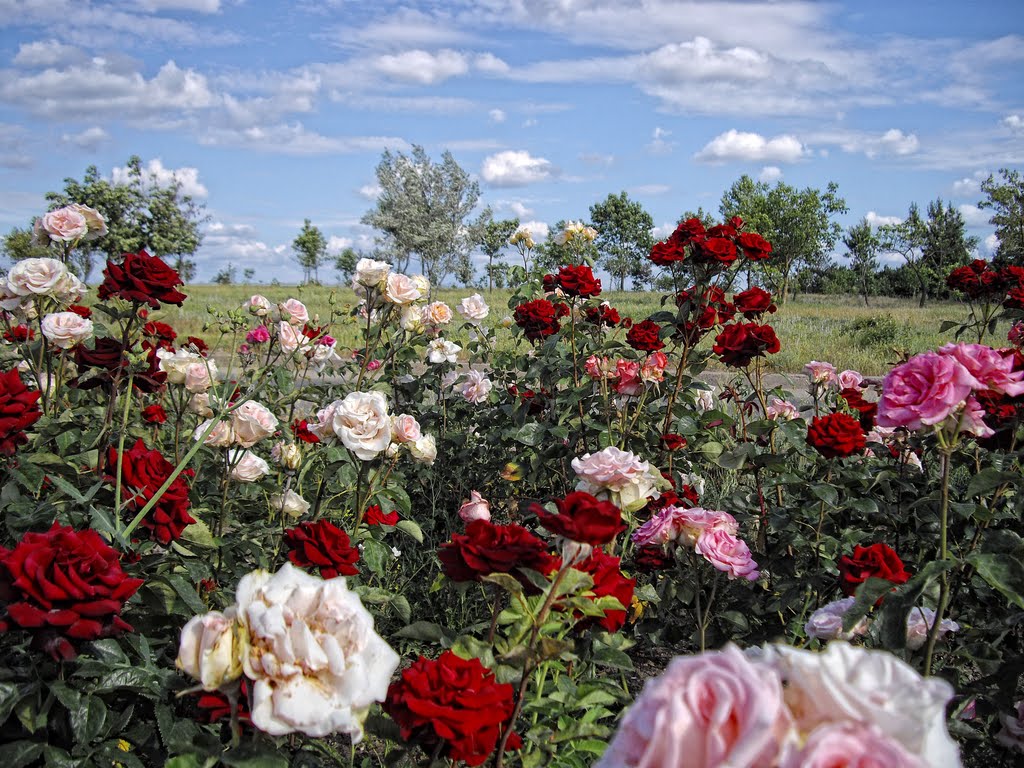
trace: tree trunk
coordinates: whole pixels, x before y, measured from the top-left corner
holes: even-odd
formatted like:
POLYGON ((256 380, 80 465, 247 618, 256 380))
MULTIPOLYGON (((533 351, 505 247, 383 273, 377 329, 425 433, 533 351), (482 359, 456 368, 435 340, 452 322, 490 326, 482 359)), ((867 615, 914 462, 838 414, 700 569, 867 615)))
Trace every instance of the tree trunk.
POLYGON ((788 272, 783 278, 781 286, 781 294, 779 298, 779 305, 782 306, 786 304, 789 297, 789 286, 790 280, 788 272))

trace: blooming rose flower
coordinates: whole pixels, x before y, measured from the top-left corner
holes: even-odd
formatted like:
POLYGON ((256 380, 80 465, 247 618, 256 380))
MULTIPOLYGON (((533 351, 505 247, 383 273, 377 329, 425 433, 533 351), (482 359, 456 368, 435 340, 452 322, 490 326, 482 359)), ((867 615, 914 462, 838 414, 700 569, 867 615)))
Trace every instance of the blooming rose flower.
POLYGON ((902 561, 894 550, 884 543, 878 542, 866 547, 856 544, 853 554, 842 556, 838 562, 840 585, 844 593, 850 596, 854 595, 858 586, 869 578, 881 578, 896 584, 906 583, 910 577, 906 571, 902 561))
POLYGON ((391 440, 396 443, 404 444, 414 442, 422 437, 422 434, 420 426, 415 418, 408 414, 401 414, 391 417, 391 440))
MULTIPOLYGON (((138 512, 151 500, 176 468, 158 450, 146 448, 144 441, 140 438, 124 454, 121 464, 121 495, 130 513, 138 512)), ((184 529, 196 521, 189 513, 190 506, 188 481, 195 473, 189 469, 180 473, 161 496, 140 523, 163 546, 179 539, 184 529)), ((117 472, 118 467, 118 452, 116 447, 111 447, 107 454, 107 473, 117 472)), ((108 473, 104 480, 115 485, 115 477, 108 473)))
POLYGON ((399 324, 402 329, 413 334, 423 333, 426 329, 423 319, 423 308, 415 305, 410 304, 401 307, 401 312, 399 318, 399 324))
POLYGON ((615 377, 616 381, 614 386, 616 393, 629 397, 638 395, 645 390, 644 381, 641 377, 641 367, 639 362, 621 359, 616 361, 615 377))
POLYGON ((556 280, 558 286, 566 296, 572 297, 589 298, 599 295, 601 291, 601 281, 595 278, 590 267, 586 265, 568 265, 560 268, 556 280))
POLYGON ((693 548, 702 534, 709 530, 720 529, 734 535, 738 532, 738 524, 734 517, 726 512, 702 509, 698 507, 685 508, 669 505, 660 510, 648 521, 636 529, 632 536, 632 540, 639 545, 658 545, 663 547, 676 543, 693 548))
POLYGON ((570 492, 565 498, 553 500, 558 511, 555 515, 539 504, 531 504, 530 511, 536 515, 541 525, 553 533, 576 542, 598 546, 611 542, 625 527, 619 508, 607 501, 600 501, 590 494, 580 491, 570 492))
POLYGON ((45 213, 41 220, 41 225, 50 240, 57 242, 74 243, 85 237, 89 230, 88 222, 85 216, 79 211, 69 206, 45 213))
POLYGON ((813 612, 804 627, 805 632, 809 638, 815 638, 822 641, 828 641, 837 639, 848 640, 866 634, 868 630, 867 618, 863 618, 848 632, 843 631, 844 616, 855 603, 855 597, 847 597, 827 604, 813 612))
POLYGON ((264 296, 259 294, 253 294, 243 306, 249 313, 259 317, 264 317, 269 314, 273 306, 270 300, 264 296))
POLYGON ((591 242, 596 238, 597 232, 594 228, 585 226, 582 221, 568 221, 560 232, 555 234, 551 239, 558 245, 563 246, 570 244, 585 244, 591 242))
POLYGON ((525 336, 532 342, 540 341, 556 333, 560 330, 559 318, 562 316, 554 304, 546 299, 538 299, 518 305, 514 311, 514 321, 516 325, 523 329, 525 336))
POLYGON ((304 353, 311 345, 310 339, 303 334, 301 328, 282 320, 278 325, 278 340, 283 352, 290 355, 297 352, 304 353))
POLYGON ((104 282, 99 286, 97 294, 101 300, 116 296, 128 301, 147 304, 153 309, 158 309, 162 303, 180 306, 187 297, 175 288, 183 283, 178 273, 161 259, 142 250, 137 253, 125 253, 123 261, 119 264, 109 260, 104 271, 104 282))
POLYGON ((251 447, 261 440, 273 435, 279 426, 279 421, 267 407, 255 401, 250 400, 243 403, 231 412, 231 427, 236 443, 243 448, 251 447))
POLYGON ((384 296, 390 302, 397 305, 407 305, 419 300, 425 295, 417 286, 413 279, 405 275, 397 273, 389 273, 385 281, 384 296))
POLYGON ((11 294, 21 297, 36 295, 60 296, 68 293, 79 283, 60 260, 45 257, 23 259, 16 262, 7 273, 6 287, 11 294))
POLYGON ((713 390, 701 389, 695 391, 695 405, 698 410, 705 413, 715 409, 716 405, 716 398, 713 390))
POLYGON ((13 456, 17 447, 29 441, 24 431, 42 416, 38 403, 42 393, 38 391, 31 391, 22 381, 16 368, 0 374, 0 455, 13 456))
POLYGON ((437 364, 446 363, 456 363, 458 358, 458 354, 462 349, 460 346, 443 338, 437 338, 430 341, 428 347, 428 353, 427 357, 430 363, 437 364))
POLYGON ((911 753, 899 742, 885 734, 874 725, 853 722, 824 725, 814 730, 800 750, 793 749, 781 762, 780 768, 836 768, 840 766, 898 766, 902 768, 928 768, 927 764, 918 756, 911 753))
POLYGON ((232 467, 230 474, 231 479, 245 483, 255 482, 270 473, 270 467, 266 461, 249 450, 231 450, 228 454, 228 462, 232 467))
POLYGON ((354 283, 365 288, 376 288, 380 286, 388 276, 391 271, 391 266, 385 262, 375 260, 367 258, 362 258, 357 263, 353 278, 354 283))
POLYGON ((366 509, 362 523, 369 526, 381 525, 394 526, 399 522, 399 515, 397 509, 387 513, 384 513, 379 505, 371 505, 366 509))
POLYGON ((85 218, 88 227, 88 231, 82 239, 85 241, 92 241, 104 236, 108 233, 107 225, 104 217, 100 212, 88 206, 78 203, 73 203, 69 207, 80 214, 85 218))
POLYGON ((436 301, 430 303, 423 307, 421 316, 423 322, 436 326, 446 325, 451 322, 453 315, 451 308, 444 302, 440 301, 436 301))
POLYGON ((301 496, 292 490, 288 489, 284 494, 278 494, 270 497, 270 506, 271 510, 282 513, 290 517, 300 517, 308 513, 310 508, 310 503, 301 496))
MULTIPOLYGON (((467 766, 481 766, 497 747, 503 728, 515 710, 513 686, 509 683, 498 683, 493 672, 482 665, 478 658, 463 659, 448 649, 437 660, 429 660, 422 656, 401 674, 400 678, 390 686, 382 709, 399 725, 402 739, 420 745, 427 754, 433 754, 441 744, 440 756, 457 763, 464 761, 467 766)), ((505 749, 518 749, 521 745, 520 736, 512 734, 505 749)))
POLYGON ((735 309, 749 319, 755 320, 760 318, 766 313, 773 313, 778 309, 772 301, 771 294, 760 288, 755 286, 734 295, 733 302, 735 309))
POLYGON ((278 305, 279 310, 283 319, 293 326, 303 326, 309 322, 310 318, 307 308, 300 300, 290 298, 278 305))
POLYGON ((150 424, 162 424, 167 422, 167 414, 163 407, 159 404, 152 404, 145 407, 141 414, 143 421, 150 424))
POLYGON ((838 384, 841 389, 860 388, 864 379, 863 375, 856 371, 852 370, 845 370, 837 375, 838 384))
POLYGON ((372 617, 341 577, 325 581, 300 571, 289 563, 272 575, 265 571, 254 571, 241 579, 236 592, 238 618, 248 634, 248 651, 243 660, 244 673, 252 682, 252 725, 275 737, 298 731, 314 738, 334 733, 345 733, 356 743, 362 738, 363 722, 371 704, 385 699, 389 682, 400 661, 398 656, 374 630, 372 617))
POLYGON ((586 361, 584 367, 585 372, 593 379, 599 381, 603 379, 615 379, 617 375, 608 357, 599 357, 595 355, 591 355, 586 361))
POLYGON ((627 333, 626 340, 629 345, 638 351, 653 352, 663 349, 665 345, 660 338, 660 326, 649 318, 639 323, 634 324, 627 333))
POLYGON ((735 323, 724 326, 721 332, 716 336, 713 351, 722 363, 731 367, 745 367, 756 357, 762 357, 766 354, 774 354, 780 351, 781 346, 772 326, 752 323, 735 323))
POLYGON ((573 459, 571 465, 580 480, 576 489, 597 495, 604 491, 610 491, 613 501, 621 508, 628 508, 636 504, 641 500, 658 493, 658 488, 664 485, 659 473, 646 461, 642 460, 630 451, 623 451, 612 445, 600 451, 573 459))
MULTIPOLYGON (((235 438, 230 421, 221 420, 215 424, 212 431, 208 434, 204 440, 204 444, 211 447, 222 448, 229 447, 235 443, 235 438)), ((199 424, 193 433, 193 439, 198 440, 202 439, 207 430, 213 422, 212 418, 207 420, 199 424)))
POLYGON ((93 335, 93 324, 91 320, 85 319, 73 312, 68 311, 49 314, 44 316, 41 322, 41 329, 44 336, 53 344, 62 349, 69 349, 93 335))
POLYGON ((695 656, 676 657, 661 675, 646 682, 643 690, 621 720, 613 740, 594 768, 665 768, 684 765, 688 768, 720 768, 724 766, 751 768, 771 768, 777 764, 780 748, 791 727, 791 718, 784 704, 781 681, 774 670, 750 661, 736 646, 728 645, 724 649, 695 656))
POLYGON ((772 251, 772 247, 771 243, 759 234, 744 232, 737 235, 737 244, 743 251, 747 258, 753 261, 761 261, 770 257, 772 251))
POLYGON ((215 360, 208 358, 199 358, 199 360, 186 366, 185 370, 184 385, 187 391, 194 393, 202 393, 208 391, 216 382, 218 372, 215 360))
POLYGON ((526 590, 535 594, 538 590, 518 569, 531 569, 546 575, 559 566, 558 559, 549 554, 547 544, 519 525, 494 525, 483 519, 477 519, 467 523, 464 534, 453 533, 450 541, 440 546, 437 552, 445 575, 454 582, 477 581, 491 573, 508 573, 517 579, 526 590))
POLYGON ((124 604, 143 583, 143 579, 129 578, 122 570, 120 553, 108 546, 96 531, 89 529, 79 531, 54 523, 46 533, 26 532, 12 550, 0 549, 0 581, 4 582, 6 617, 0 624, 2 632, 13 626, 32 632, 37 643, 56 660, 73 659, 77 654, 73 643, 113 636, 133 629, 119 617, 124 604))
POLYGON ((392 439, 392 428, 387 401, 382 392, 350 392, 344 399, 333 404, 333 411, 331 425, 333 432, 356 457, 364 461, 372 459, 379 453, 386 450, 392 439))
POLYGON ((664 378, 664 372, 668 362, 667 356, 659 351, 648 355, 640 370, 640 378, 647 383, 656 383, 661 382, 664 378))
POLYGON ((334 578, 339 575, 358 575, 358 568, 354 565, 359 558, 359 550, 351 546, 349 535, 327 520, 319 520, 315 522, 304 522, 284 533, 284 541, 290 548, 288 555, 290 562, 301 567, 319 567, 321 576, 326 579, 334 578))
POLYGON ((1024 393, 1024 369, 1014 371, 1014 355, 1004 356, 998 351, 980 344, 951 343, 943 346, 937 351, 941 354, 951 356, 963 365, 967 370, 981 385, 980 389, 986 389, 1016 397, 1024 393))
POLYGON ((248 332, 246 336, 246 342, 252 344, 267 343, 270 339, 270 333, 268 329, 265 325, 259 325, 248 332))
POLYGON ((919 430, 926 426, 932 426, 940 424, 962 405, 972 390, 986 388, 954 356, 927 352, 910 358, 907 362, 893 368, 883 379, 883 392, 878 404, 877 424, 884 427, 905 427, 911 430, 919 430))
POLYGON ((766 418, 774 420, 792 420, 800 417, 798 407, 790 402, 774 397, 766 410, 766 418))
POLYGON ((486 319, 489 313, 489 308, 485 301, 480 294, 476 293, 468 297, 463 298, 457 308, 460 315, 469 322, 475 325, 486 319))
POLYGON ((238 679, 242 674, 242 661, 247 652, 246 643, 247 639, 237 622, 233 607, 226 614, 216 611, 192 617, 182 629, 176 667, 200 682, 204 690, 213 692, 225 684, 238 679))
POLYGON ((698 538, 694 549, 718 570, 727 573, 730 579, 741 578, 755 582, 760 576, 757 563, 753 561, 747 544, 723 528, 706 528, 698 538))
POLYGON ((472 404, 476 405, 486 401, 493 385, 491 381, 482 371, 471 369, 465 374, 461 390, 461 394, 466 401, 472 404))
POLYGON ((808 428, 806 442, 827 458, 837 458, 846 457, 863 451, 866 445, 865 435, 858 420, 844 413, 835 413, 822 416, 815 416, 808 428))
MULTIPOLYGON (((907 616, 907 634, 906 647, 911 650, 918 650, 924 646, 931 628, 935 622, 935 611, 929 608, 914 607, 907 616)), ((937 639, 941 640, 951 633, 959 631, 959 624, 945 617, 940 624, 937 639)))
POLYGON ((159 370, 167 374, 167 382, 173 384, 185 384, 188 368, 195 363, 202 365, 204 359, 198 354, 183 347, 177 350, 172 350, 160 347, 154 352, 159 360, 159 370))
POLYGON ((803 367, 808 376, 812 384, 826 385, 835 384, 838 380, 835 368, 831 363, 812 360, 803 367))
POLYGON ((491 519, 490 504, 478 491, 472 490, 470 499, 463 502, 458 511, 459 517, 467 524, 475 520, 481 520, 488 521, 491 519))
POLYGON ((414 460, 429 465, 433 464, 437 456, 437 449, 435 439, 433 435, 425 435, 409 444, 410 449, 410 453, 414 460))

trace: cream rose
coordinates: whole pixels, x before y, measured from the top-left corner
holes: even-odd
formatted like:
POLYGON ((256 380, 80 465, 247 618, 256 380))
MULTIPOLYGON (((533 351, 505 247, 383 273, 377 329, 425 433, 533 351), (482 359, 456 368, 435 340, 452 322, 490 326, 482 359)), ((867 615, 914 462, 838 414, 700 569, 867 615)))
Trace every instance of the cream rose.
POLYGON ((361 460, 370 460, 387 448, 391 441, 391 422, 386 398, 381 392, 352 392, 336 404, 332 420, 332 427, 335 434, 341 439, 343 444, 361 460))
POLYGON ((270 473, 270 467, 266 461, 249 450, 236 450, 229 451, 228 457, 231 467, 230 478, 238 482, 248 483, 255 482, 270 473))
POLYGON ((298 445, 292 443, 278 442, 271 450, 271 457, 284 468, 291 470, 296 470, 301 466, 302 458, 302 452, 298 445))
MULTIPOLYGON (((213 429, 204 440, 204 444, 211 447, 222 448, 228 447, 234 444, 235 438, 229 422, 223 420, 216 423, 213 429)), ((203 435, 213 421, 212 419, 207 419, 196 428, 193 434, 194 440, 198 440, 203 439, 203 435)))
POLYGON ((307 514, 310 509, 310 503, 297 493, 289 489, 283 494, 277 494, 270 497, 270 506, 273 511, 280 512, 288 516, 295 518, 301 517, 307 514))
POLYGON ((57 259, 44 257, 19 260, 9 271, 6 280, 8 290, 16 296, 43 295, 55 295, 68 293, 73 285, 72 277, 65 266, 57 259))
POLYGON ((375 260, 367 258, 362 258, 357 262, 353 280, 354 283, 365 288, 377 288, 385 281, 391 271, 391 266, 385 262, 375 260))
POLYGON ((485 319, 489 313, 489 307, 484 300, 481 295, 477 293, 463 299, 458 306, 457 310, 462 317, 473 324, 477 324, 485 319))
POLYGON ((203 358, 197 353, 181 348, 174 351, 158 348, 155 353, 159 361, 159 369, 167 374, 167 382, 173 384, 184 384, 189 366, 198 363, 202 364, 203 358))
POLYGON ((399 322, 402 329, 412 333, 421 333, 425 330, 424 325, 422 308, 414 305, 407 305, 402 307, 399 322))
POLYGON ((69 206, 45 213, 42 219, 42 226, 50 240, 57 242, 73 243, 85 237, 89 231, 88 221, 84 215, 70 206, 69 206))
POLYGON ((437 326, 446 325, 450 323, 453 317, 452 309, 445 303, 440 301, 436 301, 424 306, 422 312, 422 320, 426 323, 437 326))
POLYGON ((437 455, 436 441, 433 435, 426 435, 409 444, 410 449, 410 453, 415 460, 421 463, 432 465, 436 459, 437 455))
POLYGON ((421 438, 422 435, 420 425, 414 417, 408 414, 401 414, 391 417, 392 442, 402 444, 411 443, 421 438))
POLYGON ((68 207, 80 213, 85 218, 88 228, 88 233, 82 238, 86 241, 91 241, 104 236, 108 233, 108 228, 104 217, 100 212, 88 206, 79 203, 75 203, 68 207))
POLYGON ((287 354, 291 354, 297 351, 305 351, 309 346, 311 342, 303 333, 301 329, 285 321, 281 321, 278 325, 278 338, 282 351, 287 354))
POLYGON ((45 315, 41 322, 41 329, 43 334, 49 342, 62 349, 69 349, 93 335, 94 327, 90 319, 84 318, 73 312, 60 312, 45 315))
POLYGON ((238 445, 247 448, 252 446, 261 440, 274 434, 279 425, 279 421, 267 407, 255 401, 250 400, 243 403, 231 412, 231 427, 238 445))
POLYGON ((390 302, 397 305, 405 305, 410 304, 422 298, 424 294, 419 290, 411 278, 399 273, 391 273, 386 277, 384 293, 386 299, 390 302))
POLYGON ((184 386, 190 393, 203 393, 207 391, 216 383, 217 371, 216 363, 213 359, 200 357, 198 361, 188 364, 185 369, 184 386))
POLYGON ((190 399, 187 408, 189 412, 203 417, 204 418, 209 418, 213 416, 213 411, 211 407, 211 400, 208 392, 194 394, 190 399))
POLYGON ((233 608, 224 613, 216 611, 193 617, 182 630, 176 664, 177 668, 199 681, 205 691, 213 691, 225 684, 238 679, 242 674, 242 660, 246 653, 246 631, 236 622, 233 608))
POLYGON ((251 296, 247 302, 243 306, 249 313, 259 317, 264 317, 270 312, 274 305, 264 295, 256 294, 251 296))

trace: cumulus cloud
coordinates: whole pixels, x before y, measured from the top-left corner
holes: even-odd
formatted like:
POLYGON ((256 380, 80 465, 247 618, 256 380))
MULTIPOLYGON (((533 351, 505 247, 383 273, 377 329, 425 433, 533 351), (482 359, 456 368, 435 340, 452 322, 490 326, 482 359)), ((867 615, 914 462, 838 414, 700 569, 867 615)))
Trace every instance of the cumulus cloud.
POLYGON ((473 69, 487 75, 504 75, 511 69, 505 61, 490 53, 484 53, 478 54, 473 58, 473 69))
POLYGON ((364 199, 372 201, 376 200, 380 195, 383 190, 379 184, 375 183, 362 185, 357 191, 357 194, 364 199))
POLYGON ((184 11, 208 14, 217 13, 220 9, 220 0, 136 0, 137 6, 143 10, 152 12, 169 11, 184 11))
POLYGON ((331 235, 329 238, 327 244, 327 250, 329 253, 336 254, 348 248, 352 247, 355 241, 351 238, 331 235))
POLYGON ((694 158, 700 162, 718 163, 732 161, 770 161, 786 163, 797 162, 808 152, 803 145, 796 137, 786 134, 777 136, 769 139, 757 133, 740 132, 732 128, 711 140, 694 158))
POLYGON ((469 65, 464 55, 454 50, 444 49, 434 53, 423 50, 409 50, 398 54, 378 56, 373 63, 374 69, 391 78, 424 85, 431 85, 468 72, 469 65))
POLYGON ((533 215, 534 211, 528 207, 520 200, 506 202, 506 206, 513 215, 521 220, 525 219, 533 215))
POLYGON ((491 122, 496 123, 502 123, 506 121, 507 116, 504 110, 496 108, 492 109, 488 112, 488 116, 491 122))
POLYGON ((960 197, 975 197, 981 194, 980 183, 989 177, 989 173, 984 171, 976 171, 969 177, 962 178, 953 182, 952 187, 953 194, 960 197))
POLYGON ((919 138, 913 133, 908 134, 899 129, 893 128, 880 134, 852 131, 840 131, 816 133, 806 137, 808 143, 834 145, 848 153, 860 153, 871 159, 882 156, 907 156, 917 153, 920 148, 919 138))
POLYGON ((667 222, 660 225, 657 225, 651 229, 651 235, 654 240, 661 241, 667 239, 675 230, 678 224, 670 222, 667 222))
POLYGON ((984 238, 982 242, 982 246, 988 255, 994 255, 999 245, 999 238, 993 233, 984 238))
POLYGON ((870 211, 866 214, 865 218, 870 226, 874 228, 881 226, 901 224, 903 219, 897 216, 888 216, 880 215, 874 211, 870 211))
POLYGON ((547 239, 550 232, 550 228, 548 224, 541 221, 532 220, 521 222, 519 230, 529 231, 535 243, 539 243, 547 239))
POLYGON ((15 66, 26 68, 43 68, 56 67, 71 64, 80 64, 88 61, 88 55, 78 47, 65 44, 55 40, 47 40, 21 44, 18 51, 13 60, 15 66))
POLYGON ((1011 114, 1001 120, 1000 124, 1007 128, 1014 133, 1024 133, 1024 116, 1017 114, 1011 114))
MULTIPOLYGON (((191 167, 184 167, 173 169, 165 167, 160 158, 154 158, 142 167, 144 181, 162 187, 170 186, 175 183, 179 183, 182 194, 198 198, 204 198, 208 196, 208 190, 199 180, 199 174, 198 169, 191 167)), ((112 172, 112 181, 115 185, 131 183, 131 176, 128 166, 114 168, 112 172)))
POLYGON ((971 204, 962 204, 957 208, 967 226, 971 227, 988 225, 991 214, 975 205, 971 204))
POLYGON ((483 162, 481 173, 482 178, 490 184, 500 187, 522 186, 546 180, 552 177, 555 171, 551 163, 543 157, 534 157, 526 150, 507 150, 487 157, 483 162))
POLYGON ((211 146, 239 146, 270 153, 301 156, 328 154, 344 154, 356 152, 380 152, 384 150, 404 151, 409 149, 409 145, 402 138, 382 136, 352 136, 346 137, 326 136, 306 128, 299 122, 285 124, 277 124, 238 129, 213 127, 205 130, 199 137, 200 144, 211 146))
POLYGON ((62 143, 74 146, 87 151, 94 151, 102 144, 106 142, 110 137, 107 131, 98 126, 93 126, 75 134, 64 133, 61 138, 62 143))
POLYGON ((773 183, 781 179, 783 175, 782 170, 777 166, 763 166, 758 176, 759 181, 769 183, 773 183))

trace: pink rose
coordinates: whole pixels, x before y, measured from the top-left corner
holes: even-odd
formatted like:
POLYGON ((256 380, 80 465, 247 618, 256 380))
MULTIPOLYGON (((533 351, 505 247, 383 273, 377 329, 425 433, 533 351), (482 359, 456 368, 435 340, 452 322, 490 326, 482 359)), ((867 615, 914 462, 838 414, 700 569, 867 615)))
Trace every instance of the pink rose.
POLYGON ((297 326, 302 326, 308 323, 310 319, 308 311, 305 305, 301 301, 291 298, 278 305, 283 317, 289 324, 297 326))
POLYGON ((790 402, 777 398, 773 398, 766 411, 766 418, 773 420, 792 420, 800 417, 799 411, 796 405, 790 402))
POLYGON ((646 359, 641 368, 640 372, 640 376, 643 381, 651 383, 661 382, 664 377, 664 372, 668 362, 667 356, 661 352, 654 352, 646 359))
POLYGON ((397 305, 405 305, 410 304, 422 298, 424 294, 413 278, 399 273, 392 273, 387 275, 384 292, 386 300, 397 305))
POLYGON ((696 542, 695 551, 701 555, 717 569, 728 574, 730 579, 741 578, 751 581, 756 581, 760 575, 757 564, 752 558, 748 546, 741 540, 723 528, 709 528, 703 532, 696 542))
POLYGON ((88 222, 84 214, 69 206, 46 213, 42 218, 42 227, 52 241, 68 243, 73 243, 84 237, 89 231, 88 222))
POLYGON ((620 490, 628 485, 641 481, 651 468, 648 462, 640 459, 630 451, 623 451, 612 445, 595 453, 572 459, 571 467, 581 480, 598 487, 615 491, 620 490))
POLYGON ((780 768, 865 768, 871 766, 889 766, 901 768, 927 768, 927 764, 918 756, 911 753, 899 742, 887 736, 874 726, 855 722, 823 725, 811 733, 803 748, 799 750, 794 749, 782 760, 780 768))
POLYGON ((591 355, 586 362, 584 368, 587 375, 596 381, 608 378, 608 379, 615 378, 617 375, 613 369, 608 358, 591 355))
POLYGON ((248 332, 246 336, 246 342, 251 344, 262 343, 267 343, 270 339, 269 331, 266 326, 260 325, 248 332))
POLYGON ((804 627, 807 637, 825 641, 838 639, 849 640, 854 637, 864 635, 868 629, 868 623, 866 619, 862 619, 848 632, 843 631, 844 616, 855 603, 855 597, 848 597, 828 603, 812 613, 804 627))
POLYGON ((937 351, 941 354, 951 356, 964 366, 971 375, 981 383, 981 389, 989 389, 1015 397, 1024 394, 1024 371, 1013 371, 1014 359, 1012 354, 1004 357, 999 351, 983 345, 961 343, 955 344, 951 343, 943 346, 937 351))
POLYGON ((853 388, 860 388, 864 378, 859 372, 852 370, 843 370, 837 377, 840 389, 853 388))
POLYGON ((640 377, 640 364, 634 361, 618 360, 616 363, 616 372, 618 380, 615 386, 616 393, 629 396, 639 395, 644 389, 644 385, 643 381, 640 377))
MULTIPOLYGON (((909 650, 918 650, 924 646, 931 628, 935 621, 935 611, 929 608, 914 607, 907 616, 907 622, 906 645, 909 650)), ((956 622, 949 619, 943 619, 939 626, 938 639, 943 640, 948 634, 959 631, 960 627, 956 622)))
POLYGON ((641 694, 627 712, 607 750, 594 768, 719 768, 723 766, 766 768, 776 765, 780 747, 791 727, 789 715, 784 705, 781 679, 772 669, 751 662, 736 646, 730 645, 720 651, 674 659, 663 674, 647 681, 641 694))
POLYGON ((279 424, 278 420, 267 407, 255 401, 250 400, 243 403, 234 410, 231 415, 231 425, 237 444, 247 448, 253 446, 259 441, 274 434, 279 424))
POLYGON ((707 530, 719 528, 734 535, 738 532, 738 524, 733 516, 725 512, 693 508, 684 509, 673 506, 668 506, 660 510, 648 521, 636 529, 631 538, 638 546, 653 545, 665 546, 672 543, 676 543, 691 547, 695 545, 700 536, 707 530))
POLYGON ((184 384, 186 390, 195 394, 207 392, 214 383, 217 375, 217 369, 216 362, 212 359, 200 358, 199 361, 188 364, 185 369, 184 384))
POLYGON ((467 524, 476 520, 481 520, 490 521, 491 517, 490 510, 490 505, 488 501, 482 497, 478 491, 472 490, 470 499, 463 502, 458 511, 459 517, 467 524))
POLYGON ((893 368, 884 378, 882 396, 878 403, 877 424, 884 427, 895 427, 902 426, 912 430, 919 430, 926 426, 933 426, 941 423, 962 405, 973 389, 985 388, 954 356, 927 352, 911 358, 906 362, 893 368))
POLYGON ((804 366, 804 370, 809 376, 811 383, 819 385, 828 385, 837 383, 837 377, 835 367, 828 362, 812 361, 804 366))
POLYGON ((401 414, 391 417, 391 438, 393 442, 402 444, 413 443, 422 437, 421 429, 416 419, 412 416, 408 414, 401 414))
POLYGON ((256 294, 251 296, 247 302, 242 306, 252 314, 261 317, 266 316, 270 311, 273 306, 269 299, 260 294, 256 294))
POLYGON ((471 369, 465 375, 461 390, 461 394, 466 401, 475 405, 486 401, 489 394, 493 386, 491 380, 482 372, 477 370, 471 369))

